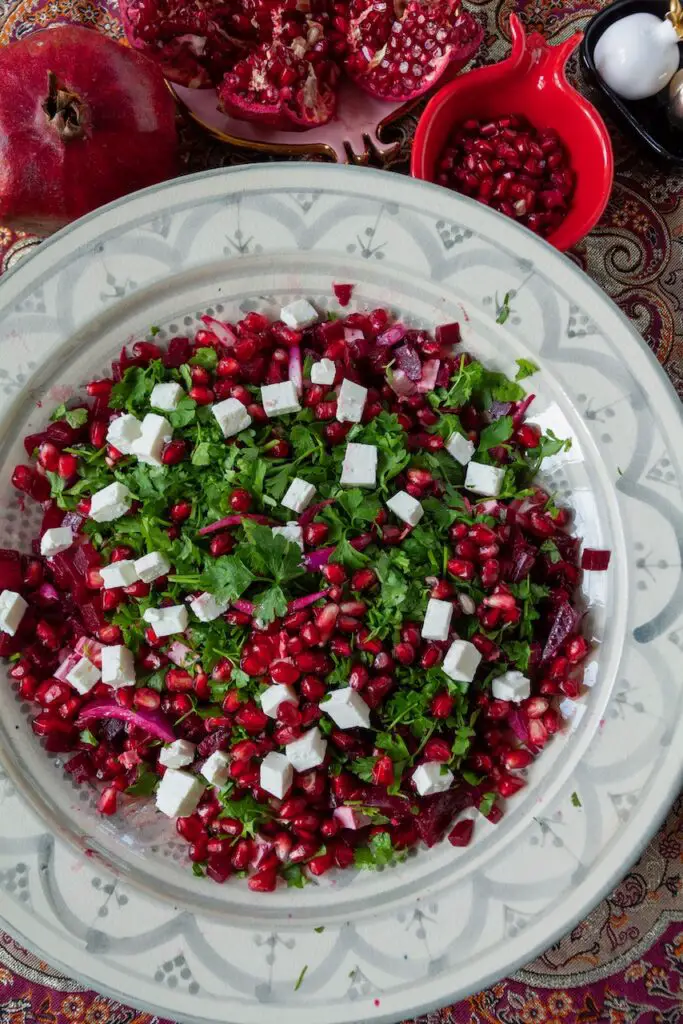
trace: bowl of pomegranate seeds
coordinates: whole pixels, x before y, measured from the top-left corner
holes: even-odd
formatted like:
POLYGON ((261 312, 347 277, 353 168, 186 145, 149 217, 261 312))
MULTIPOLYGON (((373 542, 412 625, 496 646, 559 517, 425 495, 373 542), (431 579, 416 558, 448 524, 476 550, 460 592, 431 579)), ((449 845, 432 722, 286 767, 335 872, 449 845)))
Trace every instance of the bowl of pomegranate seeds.
POLYGON ((567 60, 582 38, 581 32, 553 48, 537 32, 527 37, 517 15, 510 15, 512 50, 510 57, 496 65, 477 68, 441 89, 427 106, 419 122, 412 152, 411 172, 415 177, 433 182, 472 198, 514 219, 561 250, 571 248, 595 226, 606 207, 613 181, 613 158, 610 138, 599 112, 567 83, 564 71, 567 60))
POLYGON ((4 402, 0 411, 0 784, 0 878, 17 879, 3 906, 3 921, 43 954, 95 986, 158 1015, 206 1022, 348 1024, 377 1015, 402 1020, 481 988, 555 941, 624 871, 675 795, 681 773, 680 604, 676 509, 683 501, 678 400, 625 320, 578 270, 513 220, 420 181, 339 166, 265 165, 196 176, 135 195, 71 226, 0 282, 4 402), (509 929, 510 913, 530 927, 509 929))

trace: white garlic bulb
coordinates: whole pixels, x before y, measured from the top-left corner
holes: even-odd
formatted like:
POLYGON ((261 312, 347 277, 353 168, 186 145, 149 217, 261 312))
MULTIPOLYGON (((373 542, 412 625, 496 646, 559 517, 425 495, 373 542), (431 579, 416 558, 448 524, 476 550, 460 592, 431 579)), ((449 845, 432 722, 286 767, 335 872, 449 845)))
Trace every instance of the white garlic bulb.
POLYGON ((617 94, 626 100, 638 100, 653 96, 667 85, 678 68, 680 56, 678 31, 672 22, 647 13, 636 13, 612 23, 599 38, 594 51, 594 59, 597 70, 604 82, 617 94))

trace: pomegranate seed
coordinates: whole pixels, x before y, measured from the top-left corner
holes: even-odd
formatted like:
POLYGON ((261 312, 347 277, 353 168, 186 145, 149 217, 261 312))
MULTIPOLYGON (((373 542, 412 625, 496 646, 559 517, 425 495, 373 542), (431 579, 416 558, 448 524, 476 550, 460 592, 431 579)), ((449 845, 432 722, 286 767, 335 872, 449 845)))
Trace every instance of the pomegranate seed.
POLYGON ((430 594, 431 597, 438 600, 448 600, 453 595, 453 587, 447 580, 437 580, 433 585, 430 594))
POLYGON ((453 698, 446 692, 441 692, 432 699, 431 706, 431 712, 434 717, 439 718, 448 718, 452 711, 454 704, 453 698))
POLYGON ((97 805, 98 810, 102 815, 111 816, 116 812, 117 806, 117 790, 113 787, 109 787, 103 790, 97 805))
POLYGON ((255 892, 269 892, 274 891, 277 883, 277 873, 275 868, 268 868, 259 871, 248 880, 249 889, 255 892))
POLYGON ((195 401, 200 406, 213 404, 215 398, 213 390, 204 386, 194 386, 189 389, 188 393, 189 397, 195 401))
POLYGON ((316 702, 322 699, 326 692, 326 688, 324 682, 316 677, 309 675, 304 678, 299 686, 302 694, 307 700, 316 702))
POLYGON ((392 759, 386 755, 378 758, 374 765, 372 775, 374 784, 387 787, 393 784, 394 780, 394 768, 392 759))
POLYGON ((430 644, 425 647, 420 659, 420 664, 421 668, 426 669, 432 668, 440 663, 444 654, 435 644, 430 644))
POLYGON ((410 643, 404 642, 400 642, 393 648, 393 656, 398 663, 407 666, 414 662, 416 655, 415 647, 410 643))
POLYGON ((446 763, 451 760, 452 754, 451 745, 446 741, 440 738, 433 737, 425 744, 424 751, 424 756, 427 761, 436 761, 442 763, 446 763))
POLYGON ((64 479, 69 480, 76 475, 78 468, 78 461, 75 456, 68 454, 60 454, 58 462, 57 471, 59 476, 64 479))
POLYGON ((526 785, 525 780, 519 777, 510 775, 504 775, 496 782, 496 789, 499 795, 504 798, 508 798, 513 796, 526 785))
POLYGON ((134 696, 134 701, 135 707, 147 710, 156 710, 161 706, 160 694, 148 687, 141 687, 136 690, 134 696))
POLYGON ((268 722, 267 716, 258 708, 250 702, 240 708, 235 717, 235 721, 249 733, 257 734, 264 730, 268 722))
POLYGON ((336 563, 328 563, 323 568, 322 573, 326 580, 331 583, 337 585, 343 584, 346 580, 346 572, 342 566, 336 563))
POLYGON ((309 862, 308 867, 310 873, 316 876, 320 876, 335 866, 335 864, 331 854, 327 853, 312 858, 309 862))
POLYGON ((351 589, 357 591, 363 591, 371 588, 377 584, 377 578, 373 570, 369 568, 358 570, 352 575, 351 582, 351 589))
POLYGON ((307 525, 304 529, 303 534, 305 543, 310 547, 317 547, 325 542, 329 533, 329 527, 323 522, 318 523, 314 522, 307 525))
POLYGON ((38 453, 38 463, 46 470, 52 472, 56 472, 58 468, 60 456, 60 451, 55 445, 49 442, 46 442, 40 446, 38 453))
POLYGON ((161 460, 164 465, 176 465, 183 461, 185 457, 187 449, 185 441, 179 439, 168 442, 164 446, 161 453, 161 460))
POLYGON ((464 819, 455 825, 448 835, 448 839, 451 844, 456 847, 464 847, 470 844, 473 835, 474 825, 474 821, 470 819, 464 819))
POLYGON ((230 497, 230 507, 236 512, 247 512, 251 506, 252 498, 249 492, 244 489, 240 488, 233 491, 230 497))
POLYGON ((589 644, 583 636, 575 636, 568 640, 565 645, 565 655, 569 663, 573 665, 577 664, 585 658, 589 652, 589 644))
POLYGON ((553 709, 549 709, 543 716, 542 722, 548 734, 551 735, 555 734, 560 728, 560 720, 557 712, 553 709))
POLYGON ((469 581, 473 579, 475 574, 475 568, 474 563, 465 559, 450 558, 447 563, 448 572, 460 579, 469 581))
POLYGON ((220 533, 212 538, 209 546, 210 554, 214 557, 219 557, 223 555, 228 554, 233 550, 235 543, 233 536, 228 533, 220 533))
POLYGON ((192 506, 190 502, 184 501, 172 506, 169 512, 170 519, 175 523, 181 523, 187 520, 192 514, 192 506))
POLYGON ((127 587, 123 588, 126 595, 138 598, 144 598, 148 596, 151 590, 151 585, 139 580, 127 587))
POLYGON ((529 740, 532 745, 538 747, 544 746, 548 739, 548 733, 543 721, 540 719, 532 719, 529 723, 529 740))
MULTIPOLYGON (((291 685, 297 682, 301 674, 300 668, 293 664, 283 661, 276 661, 271 664, 270 669, 270 673, 272 678, 275 683, 291 685)), ((305 667, 301 664, 301 669, 305 671, 305 667)))

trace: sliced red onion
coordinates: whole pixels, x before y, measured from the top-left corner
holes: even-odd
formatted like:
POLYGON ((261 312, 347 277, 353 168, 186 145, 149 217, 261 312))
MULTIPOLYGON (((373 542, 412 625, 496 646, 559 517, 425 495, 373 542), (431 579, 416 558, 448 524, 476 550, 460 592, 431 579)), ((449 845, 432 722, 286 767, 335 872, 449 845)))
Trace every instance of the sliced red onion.
POLYGON ((212 317, 207 315, 202 315, 201 320, 207 327, 211 331, 216 335, 221 343, 227 347, 233 347, 238 340, 237 336, 229 325, 212 317))
POLYGON ((301 394, 303 390, 303 374, 301 356, 301 351, 299 345, 294 345, 289 350, 288 377, 294 386, 298 394, 301 394))
POLYGON ((251 602, 245 599, 238 599, 232 602, 232 607, 241 612, 248 615, 253 616, 255 611, 255 605, 251 602))
POLYGON ((161 711, 141 710, 135 710, 124 707, 112 700, 102 700, 98 699, 83 707, 76 721, 76 726, 84 729, 90 722, 106 719, 115 719, 134 726, 165 742, 173 742, 176 737, 170 724, 161 711))
POLYGON ((528 726, 526 720, 519 710, 514 709, 509 712, 507 719, 507 723, 516 736, 522 743, 526 743, 529 738, 528 726))
POLYGON ((344 329, 344 339, 348 345, 349 344, 365 341, 365 336, 363 331, 357 328, 347 328, 344 329))
POLYGON ((62 527, 70 527, 75 536, 81 529, 84 521, 84 516, 75 511, 67 511, 64 515, 61 524, 62 527))
POLYGON ((418 392, 424 393, 431 392, 435 388, 441 362, 439 359, 429 359, 422 366, 422 378, 417 387, 418 392))
POLYGON ((48 582, 43 582, 36 592, 43 602, 48 603, 60 602, 60 596, 54 585, 48 582))
POLYGON ((376 347, 383 348, 387 348, 392 347, 404 339, 407 333, 407 327, 400 323, 393 325, 384 332, 376 337, 375 343, 376 347))
POLYGON ((533 393, 524 397, 526 398, 517 403, 512 417, 513 421, 513 425, 516 429, 521 424, 525 417, 527 410, 536 397, 533 393))
POLYGON ((396 395, 400 397, 406 397, 415 393, 417 389, 415 383, 408 378, 407 374, 401 369, 391 371, 388 377, 388 381, 389 385, 396 395))
POLYGON ((272 525, 275 521, 263 515, 254 513, 245 513, 232 514, 208 526, 204 527, 198 531, 200 536, 204 536, 221 530, 240 525, 246 519, 256 522, 262 525, 272 525))
POLYGON ((183 668, 190 666, 198 661, 198 655, 184 644, 178 641, 174 641, 170 646, 167 652, 167 656, 172 663, 178 667, 183 668))
POLYGON ((611 554, 611 550, 604 550, 587 548, 582 552, 581 568, 587 571, 606 571, 610 562, 611 554))
POLYGON ((336 549, 335 545, 323 548, 320 548, 305 554, 304 559, 304 563, 309 571, 318 571, 329 562, 329 560, 336 549))
POLYGON ((513 403, 493 401, 488 411, 488 418, 490 422, 494 422, 509 414, 513 408, 513 403))
POLYGON ((303 610, 322 598, 326 597, 327 593, 326 591, 321 591, 295 599, 288 604, 288 614, 303 610))
POLYGON ((299 525, 303 528, 310 524, 313 520, 323 508, 333 504, 336 499, 326 499, 310 506, 301 514, 298 521, 299 525))
POLYGON ((54 674, 54 677, 60 681, 67 682, 67 676, 80 660, 80 656, 69 650, 66 655, 65 660, 63 660, 54 674))
POLYGON ((418 353, 411 344, 405 344, 395 350, 394 355, 399 369, 403 371, 410 380, 416 383, 422 379, 422 365, 418 353))
POLYGON ((542 661, 545 662, 555 657, 566 640, 577 631, 581 616, 579 611, 572 606, 568 601, 558 608, 542 654, 542 661))
POLYGON ((81 636, 75 646, 75 652, 79 655, 87 659, 99 667, 101 666, 102 649, 103 645, 98 641, 89 637, 81 636))

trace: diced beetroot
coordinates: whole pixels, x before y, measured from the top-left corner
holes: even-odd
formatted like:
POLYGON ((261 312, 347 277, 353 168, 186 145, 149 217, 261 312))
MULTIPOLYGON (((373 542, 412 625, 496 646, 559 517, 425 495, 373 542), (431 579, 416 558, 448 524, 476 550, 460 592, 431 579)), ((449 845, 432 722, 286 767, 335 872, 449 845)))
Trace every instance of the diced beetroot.
POLYGON ((85 542, 74 548, 72 556, 74 570, 84 578, 89 568, 98 567, 101 563, 101 558, 99 554, 89 542, 85 542))
POLYGON ((420 810, 415 820, 416 827, 422 841, 430 848, 444 837, 456 814, 468 807, 473 806, 473 791, 465 786, 422 798, 419 803, 420 810))
POLYGON ((61 525, 65 527, 70 527, 75 535, 81 530, 84 520, 84 516, 75 511, 68 511, 64 513, 61 525))
POLYGON ((64 770, 72 776, 74 782, 80 785, 94 777, 96 770, 90 755, 87 751, 81 751, 64 764, 64 770))
POLYGON ((526 543, 520 531, 516 529, 513 541, 513 546, 511 563, 508 575, 509 582, 516 583, 520 582, 528 576, 535 563, 537 556, 537 549, 526 543))
POLYGON ((23 576, 21 556, 17 551, 10 549, 0 549, 0 591, 5 590, 20 592, 23 584, 23 576))
POLYGON ((580 539, 559 531, 553 538, 553 540, 564 560, 572 565, 577 565, 579 560, 580 539))
POLYGON ((88 633, 93 634, 97 633, 105 624, 105 620, 100 608, 91 601, 82 602, 79 609, 83 623, 88 633))
POLYGON ((588 571, 604 571, 608 568, 611 556, 611 551, 586 548, 583 552, 581 560, 581 568, 588 571))
POLYGON ((191 351, 191 347, 189 339, 185 337, 174 337, 169 342, 168 347, 163 359, 164 365, 168 368, 178 368, 189 360, 191 351))
POLYGON ((378 348, 390 348, 397 344, 404 339, 407 333, 407 328, 402 324, 398 323, 393 325, 381 334, 376 337, 375 344, 378 348))
POLYGON ((40 531, 41 538, 48 529, 56 528, 62 525, 62 521, 64 516, 64 512, 58 506, 55 501, 50 501, 46 506, 43 515, 40 531))
POLYGON ((442 360, 439 367, 435 384, 436 387, 447 387, 449 384, 451 375, 453 371, 452 366, 448 364, 451 361, 442 360))
POLYGON ((45 432, 48 440, 60 448, 70 447, 83 436, 86 427, 77 428, 71 427, 64 419, 50 424, 49 424, 45 432))
POLYGON ((394 350, 394 356, 398 366, 406 375, 411 381, 416 382, 420 381, 422 377, 422 365, 417 351, 410 344, 405 344, 394 350))
POLYGON ((566 640, 577 631, 580 620, 580 613, 567 601, 558 608, 545 645, 543 651, 542 659, 544 663, 557 655, 566 640))
POLYGON ((350 302, 354 286, 353 284, 341 284, 333 283, 333 291, 338 301, 342 307, 347 306, 350 302))
POLYGON ((437 326, 435 330, 435 339, 441 345, 455 345, 460 343, 461 339, 461 333, 460 324, 456 322, 449 323, 437 326))
POLYGON ((366 806, 374 807, 390 816, 402 819, 412 817, 411 807, 412 805, 410 800, 397 796, 392 796, 387 793, 386 789, 380 786, 371 786, 365 790, 362 797, 362 801, 366 806))
POLYGON ((34 452, 47 440, 47 434, 44 432, 37 432, 39 433, 30 434, 25 437, 23 442, 25 450, 28 456, 32 457, 34 452))
POLYGON ((414 394, 416 390, 416 385, 401 368, 393 371, 389 380, 389 385, 394 392, 400 397, 405 397, 414 394))
POLYGON ((198 755, 203 758, 207 758, 216 751, 221 750, 225 750, 230 746, 231 732, 231 728, 221 727, 205 737, 198 746, 197 751, 198 755))

